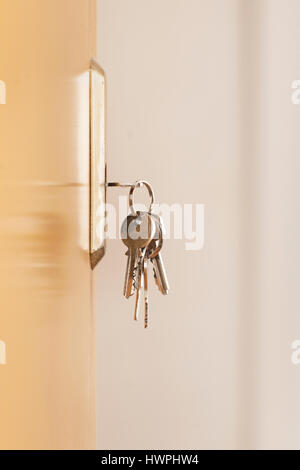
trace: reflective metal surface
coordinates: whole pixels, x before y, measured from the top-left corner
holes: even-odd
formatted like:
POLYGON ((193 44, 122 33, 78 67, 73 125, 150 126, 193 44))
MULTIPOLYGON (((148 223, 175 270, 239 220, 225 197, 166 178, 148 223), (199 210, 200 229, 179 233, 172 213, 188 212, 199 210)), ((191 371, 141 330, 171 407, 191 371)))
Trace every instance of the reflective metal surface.
POLYGON ((92 58, 90 68, 90 258, 92 270, 103 257, 105 250, 105 213, 106 191, 106 172, 105 149, 105 76, 103 71, 95 60, 92 58))

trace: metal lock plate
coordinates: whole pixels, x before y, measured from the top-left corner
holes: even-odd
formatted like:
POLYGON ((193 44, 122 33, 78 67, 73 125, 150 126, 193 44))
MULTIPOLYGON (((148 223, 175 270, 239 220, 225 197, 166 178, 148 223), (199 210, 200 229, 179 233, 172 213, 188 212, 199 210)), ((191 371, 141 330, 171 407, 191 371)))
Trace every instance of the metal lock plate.
POLYGON ((90 259, 92 270, 105 254, 105 234, 106 216, 105 212, 106 194, 106 167, 105 144, 105 74, 97 62, 92 58, 89 72, 90 80, 90 259))

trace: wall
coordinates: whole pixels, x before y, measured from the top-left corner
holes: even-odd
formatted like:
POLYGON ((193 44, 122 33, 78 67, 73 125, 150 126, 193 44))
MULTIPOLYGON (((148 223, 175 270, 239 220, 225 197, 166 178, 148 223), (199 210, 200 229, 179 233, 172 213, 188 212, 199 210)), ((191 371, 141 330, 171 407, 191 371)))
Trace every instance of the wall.
MULTIPOLYGON (((94 289, 99 297, 98 344, 98 447, 104 449, 157 449, 299 447, 299 371, 290 361, 290 342, 300 336, 297 268, 299 259, 298 190, 298 109, 290 102, 290 84, 298 75, 299 39, 298 22, 300 7, 296 0, 162 0, 99 0, 99 59, 107 74, 108 108, 108 180, 129 181, 144 177, 153 184, 159 203, 205 203, 205 246, 200 252, 185 251, 184 241, 172 240, 165 242, 163 253, 171 287, 169 297, 162 297, 152 284, 150 295, 151 324, 148 332, 133 322, 133 302, 122 297, 125 262, 125 248, 120 241, 108 241, 106 256, 94 276, 94 289)), ((117 196, 125 191, 110 189, 107 200, 117 204, 117 196)))

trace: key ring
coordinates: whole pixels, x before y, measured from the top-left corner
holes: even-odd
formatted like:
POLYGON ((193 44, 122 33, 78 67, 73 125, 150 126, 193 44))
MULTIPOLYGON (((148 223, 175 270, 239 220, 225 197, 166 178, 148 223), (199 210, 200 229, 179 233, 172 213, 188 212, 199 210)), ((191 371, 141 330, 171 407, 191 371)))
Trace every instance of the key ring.
POLYGON ((140 188, 140 187, 144 186, 147 188, 151 201, 149 208, 149 214, 153 213, 152 212, 154 201, 154 193, 150 183, 144 180, 137 180, 136 182, 132 183, 109 182, 106 183, 106 187, 113 187, 130 188, 129 197, 129 207, 132 214, 132 215, 136 216, 137 214, 135 209, 134 206, 133 194, 136 188, 140 188))
POLYGON ((132 215, 136 216, 138 214, 137 213, 134 207, 134 200, 133 196, 135 189, 144 186, 147 188, 151 202, 149 208, 148 213, 151 214, 152 212, 154 201, 154 194, 153 190, 151 186, 147 181, 143 180, 139 180, 137 181, 131 185, 129 193, 129 208, 132 214, 132 215))

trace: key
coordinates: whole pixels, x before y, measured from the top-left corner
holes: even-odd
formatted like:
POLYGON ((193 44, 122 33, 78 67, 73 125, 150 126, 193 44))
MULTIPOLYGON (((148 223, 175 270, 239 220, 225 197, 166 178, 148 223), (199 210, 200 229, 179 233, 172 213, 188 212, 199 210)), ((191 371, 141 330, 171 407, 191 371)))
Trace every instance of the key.
POLYGON ((167 277, 164 265, 160 251, 155 257, 151 259, 153 266, 154 271, 157 285, 159 289, 163 295, 167 295, 169 291, 169 286, 167 277))
POLYGON ((144 327, 147 328, 148 326, 148 277, 147 264, 146 249, 144 249, 140 257, 138 268, 138 284, 136 292, 136 298, 135 309, 134 320, 138 320, 139 309, 140 297, 140 292, 143 286, 144 290, 144 327))
POLYGON ((127 255, 127 263, 123 295, 128 298, 134 293, 134 278, 137 271, 135 270, 139 255, 139 250, 147 245, 153 236, 155 228, 152 220, 146 212, 142 214, 138 213, 136 216, 131 215, 127 216, 122 225, 121 230, 121 236, 124 243, 128 248, 127 255))
POLYGON ((162 257, 160 252, 163 244, 163 233, 161 221, 160 217, 156 215, 152 217, 155 217, 156 227, 156 233, 159 233, 159 237, 160 237, 159 241, 155 240, 155 239, 150 242, 148 249, 148 257, 151 261, 153 265, 154 275, 155 280, 158 287, 160 291, 163 295, 167 295, 169 290, 169 286, 167 277, 162 257))
POLYGON ((143 269, 144 289, 144 328, 148 328, 148 318, 149 314, 148 309, 148 270, 147 258, 145 256, 143 263, 143 269))
POLYGON ((135 281, 134 281, 136 292, 135 306, 134 313, 134 320, 137 321, 138 319, 139 312, 140 296, 140 292, 142 288, 142 282, 143 280, 141 270, 141 258, 142 254, 140 252, 140 256, 136 270, 135 281))
POLYGON ((126 253, 125 253, 127 257, 127 262, 126 269, 124 286, 123 291, 123 295, 127 298, 129 298, 134 292, 134 282, 136 274, 135 268, 137 260, 137 252, 133 251, 129 251, 131 250, 129 248, 126 253))
MULTIPOLYGON (((155 257, 155 253, 159 253, 157 252, 160 251, 161 248, 156 240, 152 240, 148 247, 147 252, 147 257, 151 262, 151 257, 152 253, 154 258, 155 257)), ((160 281, 157 276, 156 273, 156 271, 153 265, 153 271, 155 282, 159 290, 162 292, 162 287, 160 281)))
POLYGON ((136 299, 135 304, 134 319, 138 321, 140 298, 140 292, 143 287, 144 291, 144 327, 147 328, 148 326, 148 313, 149 309, 148 298, 148 261, 147 257, 149 245, 155 241, 159 235, 158 224, 156 219, 154 215, 147 213, 152 217, 155 227, 155 231, 152 239, 146 247, 140 250, 140 257, 136 274, 135 282, 136 288, 136 299))
POLYGON ((139 250, 145 248, 151 241, 154 235, 155 229, 155 223, 151 216, 147 213, 143 213, 137 212, 136 215, 131 215, 127 216, 122 225, 121 230, 121 235, 123 243, 128 247, 127 256, 128 256, 127 263, 124 287, 124 297, 129 298, 134 292, 134 285, 135 269, 139 256, 139 250))

